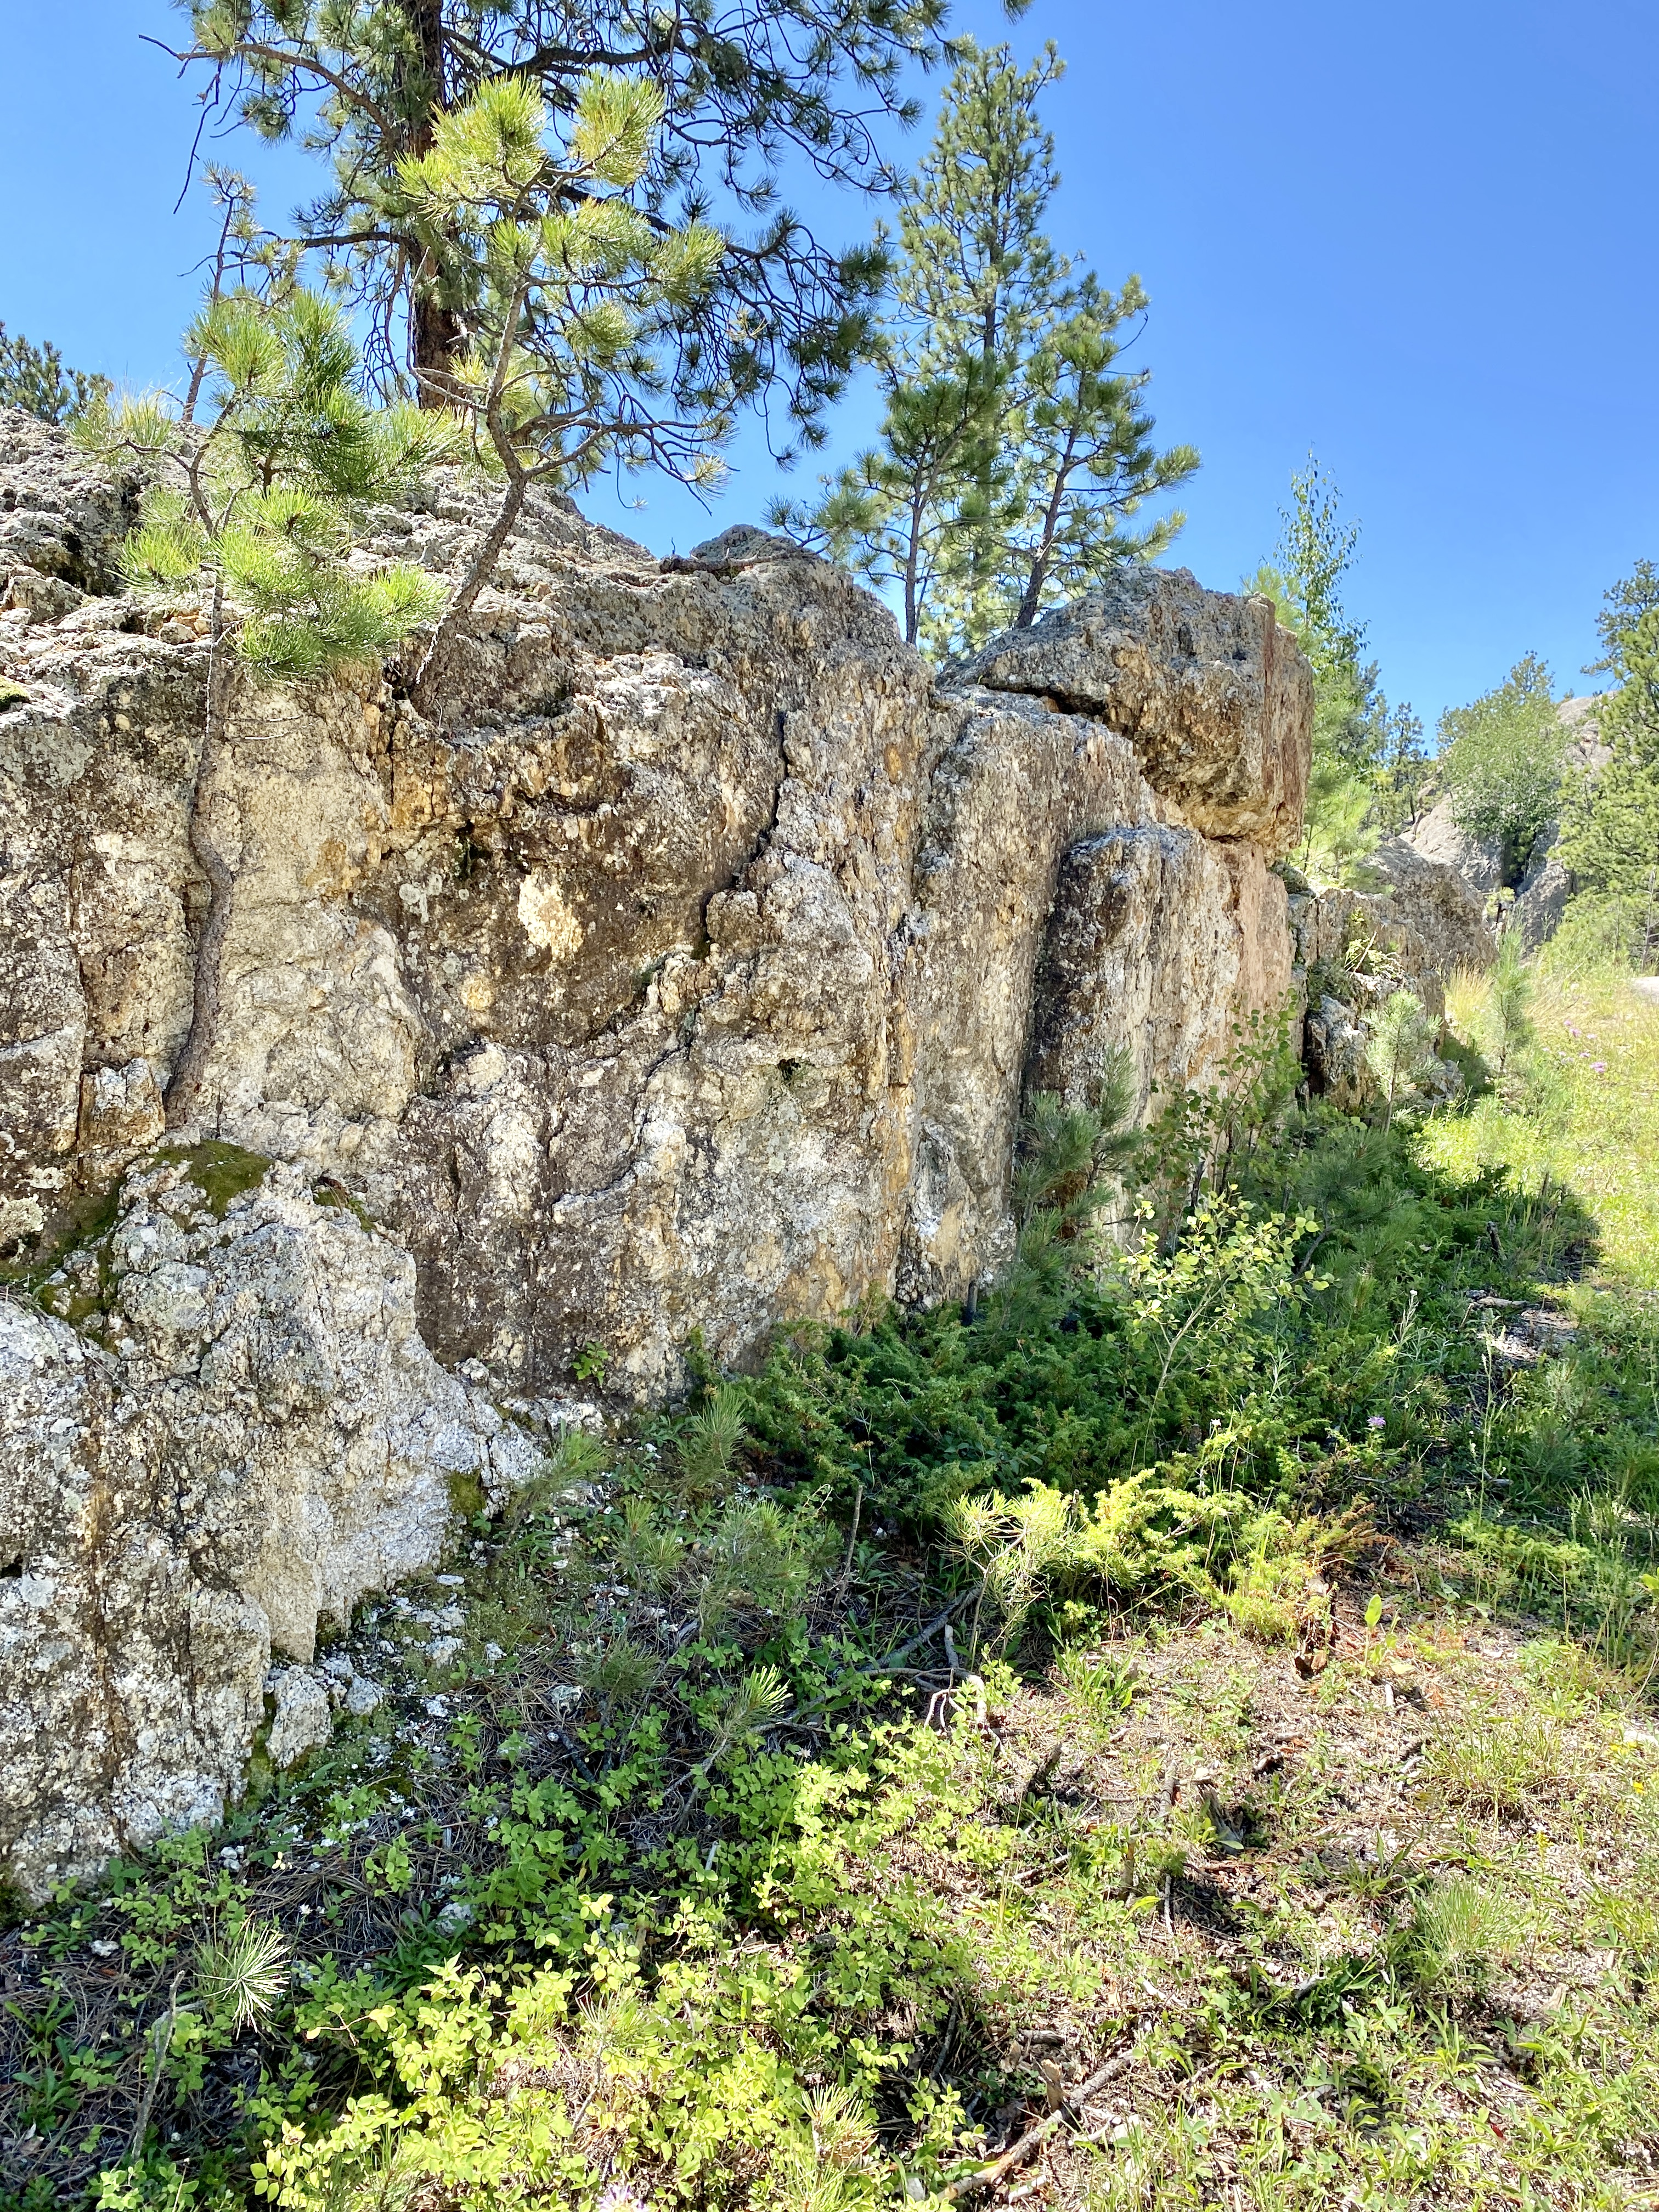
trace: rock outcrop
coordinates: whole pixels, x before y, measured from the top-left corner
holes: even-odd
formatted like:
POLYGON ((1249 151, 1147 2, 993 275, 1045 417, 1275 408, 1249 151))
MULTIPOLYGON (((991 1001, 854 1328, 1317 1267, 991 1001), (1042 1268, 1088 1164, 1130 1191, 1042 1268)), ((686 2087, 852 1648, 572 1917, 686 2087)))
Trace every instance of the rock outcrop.
MULTIPOLYGON (((91 595, 123 499, 84 490, 56 434, 5 416, 0 463, 13 570, 0 645, 0 1230, 19 1283, 52 1282, 2 1310, 23 1393, 0 1442, 18 1558, 1 1583, 0 1845, 33 1883, 234 1792, 262 1704, 267 1649, 304 1662, 319 1617, 437 1555, 456 1483, 501 1484, 526 1455, 491 1402, 535 1423, 581 1360, 622 1400, 672 1389, 693 1328, 723 1363, 753 1360, 781 1317, 838 1313, 868 1292, 945 1297, 996 1271, 1009 1248, 1009 1173, 1027 1079, 1085 1095, 1114 1047, 1130 1054, 1143 1107, 1219 1069, 1235 1018, 1283 1002, 1292 967, 1285 890, 1271 865, 1296 832, 1308 770, 1309 672, 1265 602, 1204 592, 1187 574, 1140 570, 936 683, 867 593, 787 541, 744 529, 666 563, 542 499, 416 709, 378 675, 276 690, 235 680, 222 742, 203 755, 207 649, 196 611, 91 595), (167 1096, 191 1020, 208 889, 191 849, 192 819, 227 858, 234 881, 199 1085, 186 1113, 167 1096), (216 1214, 204 1145, 276 1164, 216 1214), (168 1697, 181 1720, 170 1735, 147 1718, 168 1697)), ((440 481, 419 511, 381 514, 369 547, 453 574, 475 540, 489 495, 440 481)))
POLYGON ((1297 911, 1299 956, 1305 966, 1337 969, 1350 963, 1394 988, 1412 989, 1437 1018, 1444 1012, 1443 985, 1459 968, 1482 972, 1495 958, 1497 934, 1464 878, 1449 865, 1425 860, 1402 842, 1389 839, 1366 858, 1367 872, 1382 884, 1371 890, 1331 889, 1297 911))
POLYGON ((1424 862, 1449 869, 1459 877, 1478 905, 1483 906, 1504 884, 1504 852, 1498 839, 1478 837, 1458 828, 1450 797, 1442 797, 1398 840, 1424 862))
MULTIPOLYGON (((1443 797, 1389 850, 1401 848, 1456 874, 1475 902, 1498 927, 1516 938, 1525 956, 1539 952, 1559 925, 1573 889, 1572 876, 1554 854, 1559 823, 1547 822, 1532 848, 1520 878, 1505 872, 1505 854, 1498 839, 1476 837, 1458 828, 1450 797, 1443 797)), ((1577 778, 1593 777, 1611 755, 1601 738, 1597 696, 1569 696, 1559 703, 1555 713, 1565 736, 1564 775, 1569 787, 1577 778)))
POLYGON ((1382 887, 1364 891, 1340 887, 1292 896, 1290 907, 1304 1001, 1304 1060, 1311 1090, 1347 1111, 1362 1108, 1376 1088, 1365 1059, 1366 1021, 1396 989, 1410 990, 1437 1023, 1445 1015, 1445 985, 1459 969, 1483 972, 1497 957, 1497 933, 1465 878, 1449 863, 1427 860, 1404 841, 1390 838, 1367 856, 1366 867, 1382 887))
POLYGON ((436 1564, 453 1513, 499 1500, 538 1463, 538 1449, 477 1391, 437 1364, 416 1330, 413 1260, 341 1204, 319 1206, 305 1177, 221 1147, 203 1147, 129 1175, 112 1224, 70 1254, 30 1300, 0 1303, 0 1820, 14 1875, 36 1891, 166 1826, 218 1817, 260 1724, 272 1648, 309 1660, 319 1620, 343 1623, 360 1595, 436 1564))

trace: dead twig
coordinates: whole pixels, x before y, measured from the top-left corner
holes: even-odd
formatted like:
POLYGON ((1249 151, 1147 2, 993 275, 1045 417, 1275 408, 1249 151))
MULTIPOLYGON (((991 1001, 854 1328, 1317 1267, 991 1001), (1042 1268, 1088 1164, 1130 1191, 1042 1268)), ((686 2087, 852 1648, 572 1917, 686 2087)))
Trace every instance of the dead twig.
POLYGON ((972 1587, 960 1593, 948 1606, 908 1640, 878 1660, 848 1671, 835 1686, 768 1725, 769 1729, 798 1724, 806 1716, 833 1699, 848 1680, 863 1679, 900 1670, 897 1664, 937 1634, 975 1593, 972 1587))
POLYGON ((1135 2045, 1102 2065, 1074 2090, 1065 2094, 1062 2103, 1028 2130, 992 2165, 951 2183, 944 2192, 948 2199, 957 2201, 977 2191, 994 2190, 1053 2134, 1066 2119, 1068 2111, 1079 2112, 1090 2097, 1127 2071, 1135 2056, 1135 2045))
POLYGON ((127 2154, 128 2163, 135 2162, 142 2154, 149 2120, 169 2052, 179 2015, 179 1991, 184 1978, 182 1970, 173 1978, 167 2009, 152 2026, 147 2074, 127 2154))

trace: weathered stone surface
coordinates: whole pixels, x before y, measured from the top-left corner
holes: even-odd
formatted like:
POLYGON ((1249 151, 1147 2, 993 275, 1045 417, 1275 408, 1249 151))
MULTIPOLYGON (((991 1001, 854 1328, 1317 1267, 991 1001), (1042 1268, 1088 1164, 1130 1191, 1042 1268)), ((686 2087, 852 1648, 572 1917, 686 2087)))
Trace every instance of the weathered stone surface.
POLYGON ((134 478, 114 483, 99 466, 78 455, 64 434, 17 410, 0 406, 0 586, 8 606, 56 617, 78 605, 80 592, 112 592, 118 584, 117 556, 121 542, 137 518, 137 486, 134 478))
POLYGON ((1273 1008, 1289 990, 1291 945, 1283 884, 1255 856, 1225 855, 1192 830, 1153 823, 1107 831, 1074 845, 1064 861, 1038 976, 1032 1080, 1086 1103, 1110 1052, 1125 1053, 1133 1073, 1137 1119, 1149 1115, 1168 1094, 1212 1079, 1232 1048, 1231 1025, 1239 1010, 1273 1008))
POLYGON ((1528 957, 1539 951, 1558 930, 1574 888, 1574 877, 1555 854, 1559 826, 1552 823, 1538 839, 1505 921, 1506 930, 1515 933, 1523 954, 1528 957))
POLYGON ((1109 585, 989 644, 966 665, 965 678, 988 689, 1045 696, 1059 708, 1098 718, 1130 739, 1149 781, 1208 836, 1255 841, 1273 856, 1290 850, 1302 823, 1310 758, 1311 677, 1307 664, 1264 597, 1242 598, 1206 591, 1187 570, 1130 568, 1109 585))
POLYGON ((1437 1017, 1444 1012, 1443 983, 1459 968, 1484 970, 1496 957, 1496 935, 1463 878, 1448 866, 1424 860, 1411 848, 1389 840, 1370 856, 1368 865, 1389 880, 1384 890, 1364 892, 1339 888, 1291 902, 1298 964, 1309 972, 1320 966, 1329 975, 1343 970, 1357 953, 1361 975, 1369 975, 1379 988, 1407 988, 1437 1017))
MULTIPOLYGON (((1498 840, 1475 838, 1457 828, 1450 797, 1443 797, 1400 842, 1419 857, 1453 870, 1492 921, 1506 932, 1513 932, 1528 957, 1540 951, 1559 927, 1574 889, 1571 874, 1554 855, 1559 823, 1547 822, 1533 848, 1520 880, 1505 876, 1504 852, 1498 840)), ((1581 778, 1593 779, 1611 756, 1601 736, 1599 697, 1571 696, 1558 703, 1557 718, 1565 736, 1564 776, 1568 785, 1581 778)))
MULTIPOLYGON (((199 1221, 157 1235, 172 1275, 124 1260, 110 1324, 13 1316, 65 1403, 65 1473, 19 1497, 24 1543, 82 1560, 62 1599, 63 1687, 28 1691, 5 1745, 53 1726, 100 1747, 100 1779, 16 1847, 27 1864, 82 1863, 118 1838, 219 1802, 259 1710, 264 1634, 303 1662, 316 1616, 435 1554, 448 1513, 440 1473, 486 1445, 482 1385, 532 1419, 562 1419, 577 1357, 601 1346, 611 1401, 672 1389, 693 1328, 722 1362, 752 1361, 781 1317, 836 1314, 866 1294, 957 1295, 997 1268, 1009 1244, 1008 1184, 1041 975, 1042 1080, 1085 1087, 1110 1042, 1133 1053, 1146 1103, 1217 1070, 1234 1018, 1277 1007, 1291 981, 1283 887, 1267 866, 1294 825, 1306 776, 1310 679, 1265 604, 1204 593, 1188 576, 1136 575, 938 684, 850 578, 771 534, 743 527, 664 563, 551 500, 538 500, 416 708, 377 675, 273 690, 234 682, 219 744, 202 752, 206 659, 198 611, 92 597, 54 616, 37 594, 1 636, 0 803, 0 1232, 27 1269, 126 1172, 121 1223, 154 1208, 157 1124, 187 1034, 208 893, 190 846, 193 809, 234 882, 200 1091, 167 1141, 224 1140, 282 1164, 248 1207, 278 1208, 227 1258, 199 1221), (132 1608, 118 1574, 99 1615, 85 1562, 127 1534, 224 1626, 197 1712, 198 1649, 169 1596, 128 1692, 104 1685, 94 1658, 132 1608), (289 1347, 219 1404, 220 1339, 237 1297, 298 1316, 247 1340, 289 1347), (168 1436, 236 1538, 184 1550, 158 1469, 168 1436), (333 1334, 360 1328, 315 1259, 322 1239, 377 1323, 369 1379, 333 1334), (122 1700, 167 1699, 187 1718, 140 1753, 122 1700), (114 1407, 140 1469, 100 1506, 114 1407), (381 1226, 371 1238, 311 1192, 350 1197, 381 1226), (288 1251, 281 1287, 255 1254, 288 1251), (216 1421, 242 1440, 209 1452, 216 1421)), ((488 513, 488 492, 441 479, 418 511, 380 515, 370 548, 455 573, 488 513)), ((62 501, 84 547, 97 535, 71 463, 62 501)), ((53 433, 24 439, 35 477, 53 433)))
POLYGON ((1451 799, 1442 797, 1399 842, 1406 845, 1424 861, 1451 870, 1460 877, 1480 906, 1498 890, 1504 881, 1504 854, 1498 840, 1476 837, 1461 830, 1455 820, 1451 799))
MULTIPOLYGON (((1377 1087, 1365 1057, 1367 1024, 1395 991, 1408 989, 1438 1023, 1445 1013, 1445 984, 1458 969, 1485 970, 1496 957, 1497 934, 1464 878, 1449 866, 1424 860, 1413 848, 1391 839, 1368 857, 1367 867, 1388 886, 1368 893, 1341 888, 1291 896, 1290 908, 1296 961, 1307 1002, 1303 1030, 1303 1057, 1310 1090, 1346 1111, 1368 1105, 1377 1087)), ((1433 1059, 1418 1087, 1431 1096, 1449 1096, 1459 1081, 1455 1068, 1433 1059)))
MULTIPOLYGON (((415 1329, 413 1263, 400 1245, 363 1229, 349 1208, 318 1206, 301 1177, 283 1169, 224 1204, 228 1189, 258 1165, 211 1154, 134 1170, 112 1225, 46 1281, 38 1307, 0 1301, 0 1860, 35 1891, 169 1825, 216 1817, 238 1786, 263 1709, 271 1649, 309 1660, 319 1620, 343 1621, 360 1595, 436 1562, 454 1511, 524 1478, 537 1454, 482 1395, 438 1366, 415 1329)), ((300 1722, 278 1700, 284 1753, 296 1757, 300 1722)))
POLYGON ((331 1739, 332 1726, 332 1708, 327 1680, 318 1670, 295 1665, 273 1670, 269 1680, 273 1709, 266 1738, 266 1749, 272 1764, 278 1771, 287 1770, 331 1739))
POLYGON ((1376 1083, 1367 1066, 1365 1053, 1366 1031, 1355 1007, 1328 990, 1310 1003, 1304 1017, 1303 1059, 1311 1091, 1345 1111, 1357 1111, 1364 1106, 1376 1092, 1376 1083))

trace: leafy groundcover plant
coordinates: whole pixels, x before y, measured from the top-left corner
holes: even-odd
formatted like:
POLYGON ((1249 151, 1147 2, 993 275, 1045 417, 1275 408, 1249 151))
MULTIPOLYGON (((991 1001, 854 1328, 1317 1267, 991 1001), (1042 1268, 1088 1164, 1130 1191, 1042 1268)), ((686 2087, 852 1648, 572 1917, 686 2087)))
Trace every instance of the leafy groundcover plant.
POLYGON ((1427 1164, 1454 1116, 1345 1121, 1257 1080, 1257 1112, 1188 1101, 1135 1155, 1038 1102, 1022 1169, 1022 1261, 977 1310, 879 1311, 782 1334, 758 1376, 702 1376, 687 1401, 604 1443, 574 1436, 504 1522, 471 1523, 449 1577, 369 1604, 333 1653, 388 1693, 294 1774, 261 1772, 222 1831, 184 1835, 15 1921, 5 1938, 3 2154, 8 2207, 586 2207, 830 2208, 997 2201, 1017 2187, 1074 2206, 1616 2205, 1649 2201, 1654 2131, 1659 1734, 1646 1722, 1659 1486, 1659 1328, 1649 1306, 1595 1273, 1594 1225, 1565 1189, 1486 1164, 1427 1164), (1079 1177, 1097 1158, 1139 1207, 1139 1233, 1103 1239, 1079 1177))

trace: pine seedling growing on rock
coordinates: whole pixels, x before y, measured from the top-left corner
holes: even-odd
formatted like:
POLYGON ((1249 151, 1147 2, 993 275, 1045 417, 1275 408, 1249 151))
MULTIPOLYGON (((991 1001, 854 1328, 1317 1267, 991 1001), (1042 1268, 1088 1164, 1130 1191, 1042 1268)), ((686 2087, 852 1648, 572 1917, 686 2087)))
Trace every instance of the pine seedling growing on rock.
POLYGON ((1148 307, 1138 277, 1115 293, 1054 247, 1042 224, 1058 181, 1052 138, 1036 118, 1036 99, 1063 70, 1052 46, 1028 70, 1018 69, 1006 46, 985 51, 963 40, 931 150, 909 185, 898 221, 896 272, 877 364, 885 411, 880 442, 831 479, 815 507, 781 502, 773 519, 899 593, 907 640, 938 654, 969 650, 1006 626, 1028 627, 1045 607, 1084 592, 1127 560, 1150 558, 1170 542, 1183 520, 1176 512, 1136 528, 1131 520, 1147 500, 1182 483, 1199 465, 1190 447, 1157 453, 1144 398, 1148 372, 1123 369, 1118 357, 1148 307))
POLYGON ((170 1125, 190 1117, 218 1024, 219 974, 234 881, 208 818, 223 732, 223 686, 229 651, 264 679, 312 678, 378 660, 440 610, 442 590, 419 568, 354 558, 354 521, 367 506, 392 496, 457 444, 453 420, 404 405, 379 408, 360 386, 358 354, 337 309, 313 294, 300 290, 272 303, 240 292, 211 297, 185 339, 196 368, 184 406, 157 392, 99 402, 73 425, 77 443, 115 469, 138 465, 150 480, 122 560, 129 581, 142 592, 206 599, 209 652, 204 735, 190 812, 190 848, 210 886, 209 909, 197 947, 192 1024, 167 1094, 170 1125))
POLYGON ((407 159, 398 172, 400 204, 424 233, 461 239, 478 275, 465 316, 470 343, 443 378, 444 398, 470 422, 477 457, 503 484, 498 511, 450 602, 422 667, 423 674, 449 628, 469 611, 492 573, 532 485, 580 486, 605 467, 658 465, 698 486, 718 479, 714 449, 730 431, 730 413, 713 384, 688 395, 669 372, 678 325, 696 310, 719 274, 726 250, 722 234, 699 218, 666 233, 655 228, 627 198, 647 168, 663 118, 662 95, 652 83, 596 74, 586 78, 562 149, 550 151, 550 111, 529 83, 513 77, 486 86, 469 106, 439 120, 429 152, 407 159))
POLYGON ((123 562, 134 588, 175 596, 195 587, 210 597, 213 644, 229 632, 238 655, 265 678, 305 678, 376 660, 439 611, 441 588, 416 567, 370 566, 353 562, 354 520, 368 505, 392 497, 457 445, 454 423, 407 406, 378 407, 360 388, 358 354, 337 309, 315 295, 301 290, 275 304, 239 293, 211 301, 185 337, 186 354, 206 368, 199 381, 203 418, 153 393, 94 405, 76 426, 77 442, 112 465, 138 464, 153 476, 123 562))

